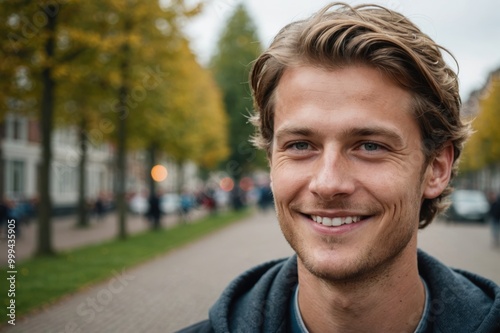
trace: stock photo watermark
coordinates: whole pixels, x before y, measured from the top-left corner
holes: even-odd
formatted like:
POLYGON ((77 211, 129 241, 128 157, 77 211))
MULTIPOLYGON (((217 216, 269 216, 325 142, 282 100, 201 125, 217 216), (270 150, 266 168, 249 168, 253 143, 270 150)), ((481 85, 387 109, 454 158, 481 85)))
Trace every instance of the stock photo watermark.
POLYGON ((6 308, 7 310, 6 314, 9 319, 8 324, 12 325, 16 325, 16 280, 17 276, 16 259, 16 220, 10 218, 7 222, 7 275, 6 282, 8 287, 7 290, 7 294, 8 304, 6 308))
POLYGON ((65 323, 64 328, 60 333, 75 333, 82 332, 84 327, 90 323, 96 320, 99 314, 106 310, 106 307, 111 305, 112 301, 116 301, 116 296, 125 290, 125 289, 131 282, 135 280, 135 276, 131 275, 125 271, 119 272, 114 270, 113 276, 106 285, 77 305, 75 310, 80 320, 75 319, 65 323))

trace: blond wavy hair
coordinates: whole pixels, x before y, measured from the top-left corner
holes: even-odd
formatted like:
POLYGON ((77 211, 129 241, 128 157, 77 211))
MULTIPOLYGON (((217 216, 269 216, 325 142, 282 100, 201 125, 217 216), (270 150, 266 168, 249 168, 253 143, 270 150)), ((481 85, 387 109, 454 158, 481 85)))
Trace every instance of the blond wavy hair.
MULTIPOLYGON (((327 6, 309 18, 289 24, 279 32, 267 50, 262 53, 253 65, 250 78, 255 110, 250 121, 255 125, 256 131, 251 140, 255 146, 266 151, 270 157, 274 130, 274 102, 275 90, 285 70, 290 67, 308 65, 328 69, 355 64, 365 64, 379 70, 412 94, 412 111, 420 127, 422 139, 422 150, 425 156, 427 165, 449 141, 453 144, 454 152, 453 179, 457 172, 457 161, 470 131, 469 125, 463 122, 460 117, 461 102, 457 75, 444 61, 442 51, 450 53, 431 39, 402 14, 377 5, 361 5, 352 7, 344 3, 334 3, 327 6)), ((436 215, 446 209, 448 205, 447 197, 453 189, 448 185, 441 195, 434 199, 425 199, 421 207, 419 228, 423 228, 433 221, 436 215)))

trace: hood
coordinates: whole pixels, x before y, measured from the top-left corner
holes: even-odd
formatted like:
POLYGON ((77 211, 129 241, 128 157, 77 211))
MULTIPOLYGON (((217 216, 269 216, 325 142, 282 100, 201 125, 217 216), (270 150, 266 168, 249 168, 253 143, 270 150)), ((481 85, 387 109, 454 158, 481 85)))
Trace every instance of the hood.
POLYGON ((219 299, 209 312, 209 318, 215 333, 241 332, 243 327, 245 332, 286 332, 288 306, 292 292, 297 284, 297 265, 296 256, 269 262, 256 267, 248 271, 236 279, 228 286, 219 299))
MULTIPOLYGON (((240 331, 273 333, 278 332, 287 332, 288 312, 291 297, 298 282, 297 275, 297 259, 295 255, 287 259, 281 259, 263 264, 248 271, 237 278, 229 285, 209 312, 209 318, 214 332, 219 333, 236 332, 240 331)), ((426 322, 424 323, 422 332, 454 333, 459 332, 492 333, 500 333, 500 288, 494 282, 469 272, 448 267, 419 249, 418 254, 419 274, 425 280, 429 291, 430 306, 426 322)))
POLYGON ((487 279, 467 271, 450 268, 419 249, 418 256, 419 274, 427 283, 430 295, 430 307, 429 316, 426 324, 429 332, 441 332, 445 333, 464 332, 489 333, 500 333, 500 289, 498 285, 487 279))

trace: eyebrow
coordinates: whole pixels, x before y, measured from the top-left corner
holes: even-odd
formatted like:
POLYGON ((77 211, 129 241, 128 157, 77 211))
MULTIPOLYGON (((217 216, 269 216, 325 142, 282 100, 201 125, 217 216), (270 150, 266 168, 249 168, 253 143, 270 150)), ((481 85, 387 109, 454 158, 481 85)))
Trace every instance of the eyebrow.
POLYGON ((316 133, 310 128, 306 127, 295 127, 289 126, 291 127, 285 127, 279 130, 275 133, 275 139, 278 141, 287 136, 303 136, 305 137, 312 136, 316 133))
MULTIPOLYGON (((363 127, 356 127, 348 128, 344 130, 340 133, 340 138, 360 137, 379 136, 384 137, 395 143, 395 145, 400 146, 404 146, 404 140, 402 136, 395 131, 385 127, 377 126, 367 126, 363 127)), ((275 137, 278 141, 287 136, 299 136, 308 137, 313 136, 317 134, 312 128, 308 127, 299 127, 292 126, 283 128, 276 132, 275 137)))
POLYGON ((385 127, 377 126, 368 126, 366 127, 358 127, 345 130, 341 135, 343 137, 352 137, 350 136, 358 137, 379 136, 384 137, 395 143, 398 146, 404 146, 404 140, 402 136, 395 131, 385 127))

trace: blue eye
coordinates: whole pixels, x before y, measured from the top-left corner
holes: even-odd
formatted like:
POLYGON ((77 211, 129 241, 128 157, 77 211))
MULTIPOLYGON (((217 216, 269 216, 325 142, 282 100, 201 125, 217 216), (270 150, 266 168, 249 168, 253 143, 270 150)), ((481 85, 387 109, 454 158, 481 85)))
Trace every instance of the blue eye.
POLYGON ((375 143, 369 142, 361 144, 363 145, 361 146, 364 147, 364 150, 369 151, 375 151, 380 149, 381 147, 381 146, 375 143))
POLYGON ((291 145, 291 147, 297 150, 305 150, 309 149, 309 144, 305 142, 296 142, 291 145))

